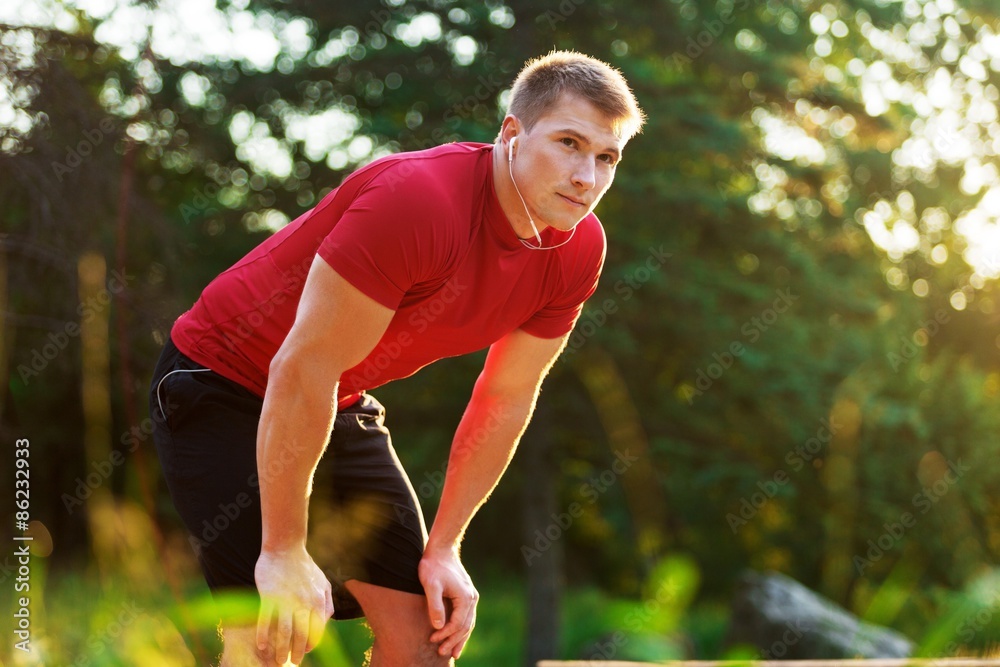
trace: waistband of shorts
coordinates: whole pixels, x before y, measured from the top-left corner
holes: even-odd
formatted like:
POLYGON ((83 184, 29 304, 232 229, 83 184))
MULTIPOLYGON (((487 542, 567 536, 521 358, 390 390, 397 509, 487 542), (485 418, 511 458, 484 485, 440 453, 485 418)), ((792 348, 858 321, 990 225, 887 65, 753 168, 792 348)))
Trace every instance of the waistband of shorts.
MULTIPOLYGON (((259 400, 261 399, 256 394, 245 387, 223 376, 217 372, 193 360, 181 351, 176 345, 169 334, 165 346, 165 353, 170 356, 171 370, 178 369, 192 370, 197 369, 207 369, 214 375, 232 385, 236 390, 249 393, 259 400)), ((370 412, 373 408, 370 404, 374 401, 374 410, 383 409, 380 403, 372 396, 362 391, 358 391, 339 398, 338 403, 338 412, 370 412)))

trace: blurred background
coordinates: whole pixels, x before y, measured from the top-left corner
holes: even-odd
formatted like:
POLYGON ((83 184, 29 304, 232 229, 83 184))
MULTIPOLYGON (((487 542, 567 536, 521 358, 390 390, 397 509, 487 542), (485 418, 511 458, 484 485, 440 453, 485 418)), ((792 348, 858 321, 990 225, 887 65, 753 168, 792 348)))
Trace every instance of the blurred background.
MULTIPOLYGON (((32 651, 13 650, 14 546, 0 555, 2 665, 205 665, 219 652, 210 598, 160 475, 146 403, 148 381, 165 335, 210 280, 275 230, 314 205, 352 170, 382 155, 455 141, 494 141, 514 75, 526 59, 556 48, 578 49, 621 68, 650 119, 628 146, 614 185, 597 210, 610 240, 603 280, 545 386, 537 414, 509 473, 469 530, 463 558, 483 597, 463 665, 531 665, 537 657, 647 659, 765 656, 735 628, 747 571, 783 573, 865 622, 902 633, 914 655, 985 655, 1000 641, 996 563, 1000 548, 1000 293, 1000 186, 998 182, 1000 45, 996 3, 982 1, 396 0, 352 2, 297 0, 29 0, 0 6, 0 376, 0 435, 4 457, 3 498, 14 499, 14 441, 30 439, 32 651)), ((387 407, 395 445, 431 520, 437 503, 448 446, 482 362, 483 354, 440 363, 374 393, 387 407)), ((330 623, 328 638, 310 657, 316 665, 358 665, 368 640, 361 623, 330 623)), ((2 535, 15 534, 14 503, 4 499, 2 535)))

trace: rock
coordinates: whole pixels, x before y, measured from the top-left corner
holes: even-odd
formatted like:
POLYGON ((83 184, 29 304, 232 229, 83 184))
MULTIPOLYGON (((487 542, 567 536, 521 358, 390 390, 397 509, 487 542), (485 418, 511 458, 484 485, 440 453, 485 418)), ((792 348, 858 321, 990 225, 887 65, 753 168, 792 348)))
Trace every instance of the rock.
POLYGON ((909 657, 915 648, 913 642, 896 631, 863 622, 835 603, 815 593, 793 579, 775 572, 749 572, 743 575, 733 601, 727 644, 749 644, 760 649, 762 659, 904 658, 909 657))

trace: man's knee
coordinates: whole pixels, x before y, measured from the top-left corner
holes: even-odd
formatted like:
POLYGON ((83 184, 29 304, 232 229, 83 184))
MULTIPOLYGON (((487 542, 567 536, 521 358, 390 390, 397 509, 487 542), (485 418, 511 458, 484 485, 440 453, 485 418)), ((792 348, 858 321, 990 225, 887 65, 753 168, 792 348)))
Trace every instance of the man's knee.
POLYGON ((451 658, 438 655, 439 644, 430 643, 429 638, 432 630, 429 625, 421 622, 424 618, 412 619, 403 614, 394 632, 390 631, 381 635, 373 629, 373 644, 371 650, 371 667, 451 667, 455 664, 451 658))
POLYGON ((442 657, 437 652, 438 646, 426 640, 413 642, 383 641, 376 636, 372 648, 371 667, 454 667, 454 661, 449 657, 442 657))
POLYGON ((424 596, 381 587, 349 579, 346 584, 348 590, 358 600, 365 612, 368 624, 373 634, 373 644, 370 655, 370 667, 451 667, 453 660, 437 654, 438 645, 430 643, 429 639, 434 630, 430 623, 427 610, 427 602, 424 596))

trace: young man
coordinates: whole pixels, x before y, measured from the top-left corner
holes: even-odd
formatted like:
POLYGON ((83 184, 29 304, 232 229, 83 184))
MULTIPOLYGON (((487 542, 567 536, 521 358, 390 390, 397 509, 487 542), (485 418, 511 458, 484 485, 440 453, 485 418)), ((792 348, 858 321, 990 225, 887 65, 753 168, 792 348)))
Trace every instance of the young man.
POLYGON ((564 346, 587 298, 595 291, 605 255, 604 231, 592 210, 611 184, 624 145, 640 129, 644 117, 622 75, 602 62, 573 52, 555 52, 527 64, 514 83, 508 112, 494 145, 461 143, 381 158, 353 173, 314 208, 280 230, 208 285, 195 305, 175 322, 151 383, 150 408, 156 419, 155 442, 172 498, 189 531, 210 589, 257 587, 261 602, 257 626, 240 626, 223 619, 223 667, 298 663, 320 638, 326 620, 365 616, 373 632, 372 667, 448 665, 460 654, 474 627, 478 595, 458 555, 463 533, 504 472, 532 412, 542 380, 564 346), (412 373, 438 359, 488 348, 488 355, 452 444, 439 509, 428 536, 416 496, 391 446, 382 406, 365 391, 412 373), (309 500, 315 494, 313 525, 340 526, 307 536, 309 500), (336 510, 338 518, 319 523, 315 514, 336 510), (327 555, 322 570, 310 553, 327 555))

